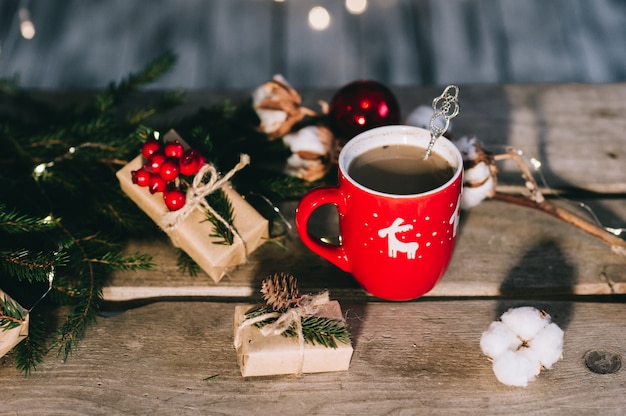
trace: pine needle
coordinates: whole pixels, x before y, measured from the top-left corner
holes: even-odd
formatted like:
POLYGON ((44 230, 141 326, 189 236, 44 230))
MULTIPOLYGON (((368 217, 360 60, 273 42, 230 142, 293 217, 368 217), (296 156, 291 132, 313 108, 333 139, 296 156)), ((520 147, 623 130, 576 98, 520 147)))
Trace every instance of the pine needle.
MULTIPOLYGON (((246 318, 253 318, 274 312, 285 313, 289 308, 296 307, 298 302, 301 298, 295 277, 286 273, 277 273, 263 280, 261 291, 266 302, 266 306, 255 308, 246 313, 246 318)), ((337 348, 338 343, 350 343, 350 335, 347 323, 344 320, 314 315, 306 315, 301 318, 302 335, 306 343, 313 345, 321 345, 328 348, 337 348)), ((295 322, 280 335, 287 337, 297 338, 298 334, 295 322)), ((255 324, 258 329, 277 321, 278 317, 272 317, 255 324)))
POLYGON ((206 212, 207 219, 213 226, 213 231, 210 235, 211 237, 216 238, 215 244, 228 245, 232 245, 234 242, 234 234, 230 227, 234 227, 234 209, 230 200, 222 189, 219 189, 205 197, 207 202, 223 220, 224 219, 229 226, 225 224, 217 217, 210 212, 206 212))

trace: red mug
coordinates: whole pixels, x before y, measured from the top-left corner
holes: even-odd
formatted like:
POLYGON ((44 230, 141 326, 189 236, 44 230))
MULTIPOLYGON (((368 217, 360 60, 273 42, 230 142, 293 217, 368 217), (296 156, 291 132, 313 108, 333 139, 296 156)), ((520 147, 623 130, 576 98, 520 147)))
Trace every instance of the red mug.
POLYGON ((438 138, 431 152, 443 157, 447 162, 452 173, 442 185, 423 192, 407 194, 395 194, 371 189, 358 182, 348 173, 351 165, 357 157, 370 150, 396 145, 407 145, 426 149, 430 140, 430 132, 421 128, 409 126, 385 126, 362 132, 349 141, 340 152, 338 164, 339 174, 338 185, 315 188, 307 193, 298 204, 295 217, 296 229, 303 243, 312 251, 352 275, 367 292, 377 297, 388 300, 409 300, 417 298, 429 292, 444 274, 453 255, 459 221, 463 171, 462 157, 455 145, 444 137, 438 138), (307 225, 310 217, 316 209, 328 203, 336 206, 339 219, 339 245, 329 244, 309 234, 307 225))

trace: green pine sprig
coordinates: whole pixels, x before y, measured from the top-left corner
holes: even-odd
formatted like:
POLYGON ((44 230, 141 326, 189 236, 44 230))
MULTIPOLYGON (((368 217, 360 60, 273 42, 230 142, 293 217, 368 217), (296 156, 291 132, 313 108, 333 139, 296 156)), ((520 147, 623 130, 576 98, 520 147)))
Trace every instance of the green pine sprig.
MULTIPOLYGON (((351 339, 348 326, 346 322, 339 319, 309 315, 311 316, 303 316, 301 321, 302 327, 302 332, 305 342, 314 345, 318 344, 330 348, 337 348, 339 343, 349 344, 351 339)), ((278 311, 268 307, 260 307, 253 309, 245 314, 247 319, 278 311)), ((280 335, 292 338, 298 338, 296 323, 292 323, 293 324, 280 335)), ((273 317, 260 322, 254 326, 261 328, 276 321, 278 318, 273 317)))
POLYGON ((21 307, 16 303, 5 297, 0 300, 0 331, 6 331, 18 327, 24 322, 25 318, 25 313, 21 307))
POLYGON ((82 97, 67 105, 35 99, 32 95, 4 84, 1 98, 12 105, 3 107, 20 110, 0 112, 0 184, 4 190, 0 197, 0 284, 27 300, 21 304, 33 304, 33 296, 41 296, 53 276, 52 289, 31 315, 29 337, 15 348, 16 366, 27 374, 51 351, 57 351, 65 360, 75 351, 87 328, 95 322, 103 302, 102 291, 112 273, 118 270, 141 270, 153 267, 152 257, 141 253, 124 253, 125 242, 132 236, 147 236, 159 232, 157 226, 144 215, 120 189, 115 172, 136 156, 137 150, 153 130, 140 124, 180 100, 180 94, 168 93, 155 103, 133 102, 133 94, 168 70, 175 60, 173 55, 167 54, 150 63, 143 69, 87 100, 82 97), (61 305, 69 307, 69 313, 59 321, 46 319, 36 309, 46 309, 50 314, 61 305))
POLYGON ((179 248, 176 249, 177 255, 177 266, 179 270, 183 273, 187 274, 193 277, 197 276, 202 270, 198 264, 183 250, 179 248))
POLYGON ((28 337, 20 342, 15 348, 16 356, 16 368, 27 375, 33 370, 43 361, 48 351, 47 345, 39 341, 47 338, 47 325, 46 316, 37 309, 30 312, 30 317, 28 333, 28 337))
POLYGON ((210 236, 217 239, 213 244, 230 245, 234 244, 234 234, 231 227, 234 227, 234 209, 230 200, 226 194, 222 189, 219 189, 206 196, 206 201, 215 211, 221 218, 225 220, 227 224, 224 224, 219 218, 209 211, 206 212, 207 217, 206 221, 210 222, 213 227, 213 231, 210 236))
MULTIPOLYGON (((253 318, 272 313, 285 314, 289 309, 298 307, 298 303, 302 298, 298 289, 296 280, 294 276, 286 273, 278 273, 266 278, 263 282, 261 291, 266 302, 264 306, 254 308, 246 313, 246 319, 253 318)), ((338 343, 350 343, 350 334, 345 320, 314 315, 306 315, 301 317, 302 336, 305 342, 314 345, 321 345, 328 348, 337 348, 338 343)), ((298 338, 297 324, 293 322, 281 335, 287 337, 298 338)), ((280 317, 271 317, 255 324, 256 328, 261 328, 276 321, 280 317)))

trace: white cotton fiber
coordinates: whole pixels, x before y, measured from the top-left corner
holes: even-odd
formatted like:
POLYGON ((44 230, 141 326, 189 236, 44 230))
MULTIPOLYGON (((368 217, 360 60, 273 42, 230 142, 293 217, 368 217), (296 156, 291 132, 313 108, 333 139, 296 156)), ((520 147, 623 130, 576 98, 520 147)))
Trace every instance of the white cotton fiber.
POLYGON ((532 307, 511 308, 501 316, 499 321, 492 322, 487 330, 481 336, 480 344, 482 352, 493 360, 493 370, 498 380, 504 384, 514 386, 525 386, 539 374, 542 368, 550 369, 555 362, 562 356, 564 332, 555 323, 551 323, 551 315, 532 307))
POLYGON ((531 339, 551 322, 550 316, 532 307, 520 307, 511 309, 510 309, 501 316, 500 320, 508 326, 521 338, 525 340, 531 339))

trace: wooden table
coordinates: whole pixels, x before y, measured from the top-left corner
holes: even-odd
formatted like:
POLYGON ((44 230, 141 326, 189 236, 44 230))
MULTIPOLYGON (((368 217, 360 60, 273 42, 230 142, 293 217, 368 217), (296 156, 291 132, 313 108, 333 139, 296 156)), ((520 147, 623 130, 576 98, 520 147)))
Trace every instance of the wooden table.
MULTIPOLYGON (((335 415, 370 414, 459 414, 471 411, 480 414, 624 414, 626 410, 626 369, 602 374, 626 355, 626 259, 613 253, 597 239, 542 212, 500 201, 487 201, 463 215, 455 256, 444 278, 429 295, 411 302, 384 302, 367 295, 346 274, 307 251, 293 234, 284 249, 268 243, 256 251, 246 264, 234 269, 217 285, 204 275, 189 279, 176 271, 174 251, 165 239, 147 246, 129 242, 129 250, 142 249, 157 255, 159 263, 156 271, 116 275, 104 294, 111 301, 109 315, 101 317, 67 363, 52 355, 27 378, 15 370, 11 354, 0 359, 0 414, 227 414, 246 415, 273 413, 335 415), (330 288, 331 297, 340 301, 352 331, 354 352, 349 372, 242 379, 231 342, 234 305, 258 300, 259 282, 271 272, 288 271, 297 276, 304 292, 330 288), (495 380, 489 360, 481 353, 479 342, 482 332, 509 307, 525 305, 546 309, 565 332, 563 358, 525 388, 508 387, 495 380)), ((564 204, 563 198, 587 203, 606 227, 626 227, 626 84, 600 85, 461 86, 461 115, 453 125, 455 135, 476 133, 488 149, 511 145, 542 161, 545 178, 557 203, 564 204)), ((439 94, 440 88, 399 88, 395 90, 405 112, 439 94)), ((514 166, 504 164, 500 188, 513 192, 522 185, 514 166)), ((330 99, 333 91, 300 91, 305 99, 330 99)), ((280 205, 284 214, 292 219, 295 201, 280 205)), ((206 94, 192 95, 189 106, 197 105, 206 94)), ((213 93, 214 101, 227 96, 213 93)))

